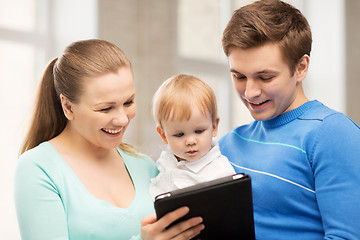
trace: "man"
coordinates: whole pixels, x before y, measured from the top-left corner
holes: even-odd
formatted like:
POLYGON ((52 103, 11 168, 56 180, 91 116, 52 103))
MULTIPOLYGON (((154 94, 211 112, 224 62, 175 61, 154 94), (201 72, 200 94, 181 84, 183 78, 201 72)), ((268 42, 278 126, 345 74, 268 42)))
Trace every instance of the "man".
POLYGON ((300 11, 288 4, 277 0, 262 0, 243 7, 235 12, 223 33, 223 48, 228 59, 235 88, 240 98, 248 109, 255 121, 248 125, 239 127, 222 138, 219 143, 223 154, 228 157, 237 172, 245 172, 252 177, 255 228, 256 239, 307 239, 360 239, 360 129, 353 121, 343 114, 335 111, 315 100, 309 101, 304 92, 302 85, 308 70, 312 39, 309 24, 300 11))

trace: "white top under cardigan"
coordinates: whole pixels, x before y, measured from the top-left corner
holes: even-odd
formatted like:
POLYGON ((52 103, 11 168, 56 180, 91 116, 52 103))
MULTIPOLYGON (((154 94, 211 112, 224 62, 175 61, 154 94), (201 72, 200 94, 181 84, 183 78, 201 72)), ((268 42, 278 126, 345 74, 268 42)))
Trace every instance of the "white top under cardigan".
POLYGON ((194 185, 198 183, 204 182, 235 174, 233 167, 225 156, 221 154, 218 143, 213 141, 213 146, 209 152, 202 157, 195 161, 178 161, 171 151, 169 145, 162 153, 156 163, 159 173, 156 177, 151 179, 150 189, 150 193, 153 199, 160 194, 194 185))

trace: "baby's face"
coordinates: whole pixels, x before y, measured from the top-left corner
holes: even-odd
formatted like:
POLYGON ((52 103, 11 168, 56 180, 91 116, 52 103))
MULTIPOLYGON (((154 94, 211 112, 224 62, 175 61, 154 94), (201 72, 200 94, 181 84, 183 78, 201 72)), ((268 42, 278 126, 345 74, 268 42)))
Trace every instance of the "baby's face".
POLYGON ((217 133, 217 129, 218 121, 214 124, 208 111, 205 116, 196 106, 192 111, 191 116, 189 120, 170 120, 161 122, 163 128, 158 130, 162 138, 165 143, 169 144, 172 151, 179 161, 185 160, 188 161, 194 161, 200 158, 206 154, 211 149, 212 141, 212 137, 215 137, 217 133))

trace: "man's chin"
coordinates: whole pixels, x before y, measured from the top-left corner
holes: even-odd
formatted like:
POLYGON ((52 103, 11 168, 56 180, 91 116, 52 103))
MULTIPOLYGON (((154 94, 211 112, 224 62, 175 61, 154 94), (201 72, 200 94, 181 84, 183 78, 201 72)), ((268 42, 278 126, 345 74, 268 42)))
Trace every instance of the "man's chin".
POLYGON ((255 119, 253 120, 260 121, 264 121, 273 119, 274 117, 268 115, 263 113, 259 114, 261 113, 255 113, 251 111, 250 110, 251 116, 255 119))

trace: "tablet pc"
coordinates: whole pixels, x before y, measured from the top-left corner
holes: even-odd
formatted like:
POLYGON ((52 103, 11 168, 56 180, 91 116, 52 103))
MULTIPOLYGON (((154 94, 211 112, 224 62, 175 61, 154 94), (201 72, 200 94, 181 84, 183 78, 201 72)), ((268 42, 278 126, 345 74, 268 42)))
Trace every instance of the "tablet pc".
POLYGON ((167 213, 183 206, 187 206, 191 209, 187 215, 173 223, 170 227, 174 224, 189 218, 198 216, 202 216, 205 228, 200 234, 193 239, 213 240, 226 239, 234 239, 251 240, 255 239, 253 212, 251 181, 250 176, 239 173, 234 175, 203 183, 200 183, 193 186, 181 189, 158 195, 155 199, 154 205, 158 220, 167 213))

